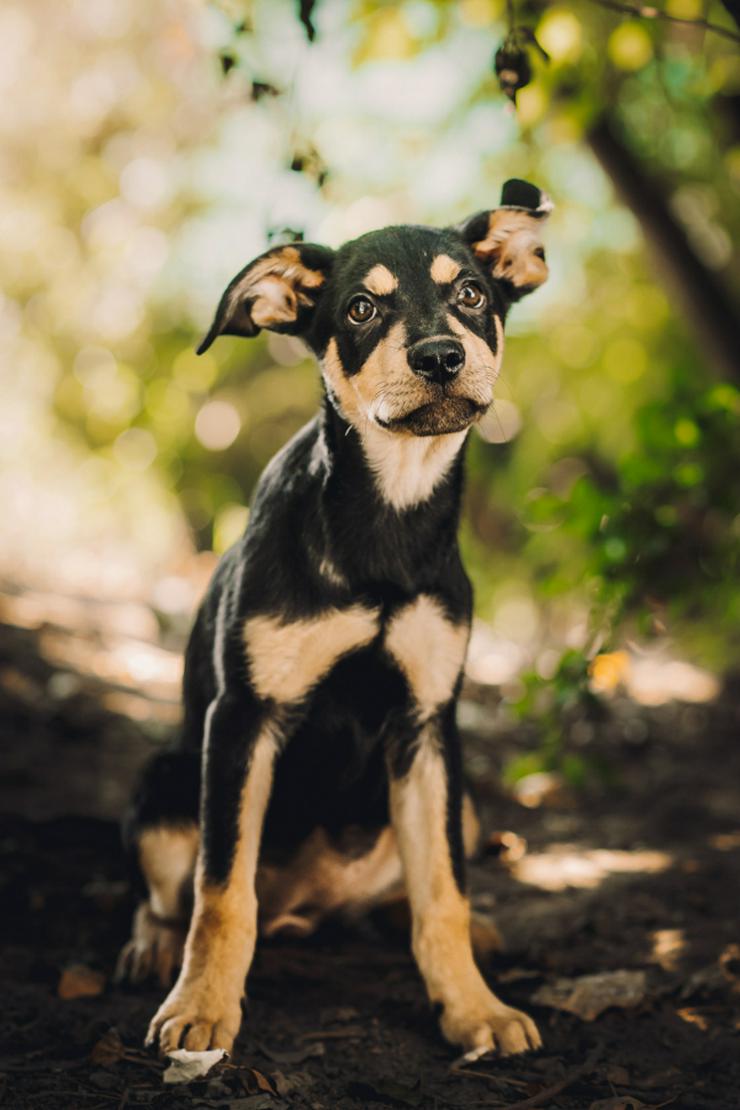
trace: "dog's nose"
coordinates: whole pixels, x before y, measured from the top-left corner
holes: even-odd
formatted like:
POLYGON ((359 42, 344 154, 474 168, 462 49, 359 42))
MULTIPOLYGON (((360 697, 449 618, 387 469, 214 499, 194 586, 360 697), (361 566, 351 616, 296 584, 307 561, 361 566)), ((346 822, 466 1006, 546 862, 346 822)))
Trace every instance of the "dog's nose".
POLYGON ((410 367, 415 373, 428 380, 440 384, 452 380, 464 366, 465 352, 461 343, 452 337, 445 337, 418 341, 408 349, 407 356, 410 367))

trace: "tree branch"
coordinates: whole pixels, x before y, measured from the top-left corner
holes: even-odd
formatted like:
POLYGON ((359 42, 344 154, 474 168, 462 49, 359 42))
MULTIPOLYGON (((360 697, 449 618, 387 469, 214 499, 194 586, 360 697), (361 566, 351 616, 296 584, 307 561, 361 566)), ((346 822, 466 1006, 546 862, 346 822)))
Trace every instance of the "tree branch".
POLYGON ((624 201, 637 217, 667 289, 675 298, 696 337, 699 350, 715 373, 733 382, 740 382, 740 313, 724 284, 715 273, 708 269, 694 252, 683 230, 670 211, 664 189, 645 169, 625 144, 607 113, 587 133, 587 141, 624 201))
POLYGON ((691 26, 710 31, 736 43, 740 44, 740 34, 722 26, 704 19, 694 19, 674 16, 651 5, 632 4, 621 0, 591 0, 591 2, 608 9, 641 18, 653 20, 662 20, 678 24, 691 26))

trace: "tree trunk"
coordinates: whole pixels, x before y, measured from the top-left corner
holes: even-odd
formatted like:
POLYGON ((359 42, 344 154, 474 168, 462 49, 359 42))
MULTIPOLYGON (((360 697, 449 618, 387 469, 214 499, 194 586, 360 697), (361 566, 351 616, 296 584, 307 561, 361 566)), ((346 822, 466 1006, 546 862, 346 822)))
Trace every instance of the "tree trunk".
POLYGON ((735 304, 717 275, 706 267, 693 251, 682 228, 670 212, 664 192, 656 181, 647 175, 644 169, 618 136, 609 117, 604 115, 586 135, 591 147, 622 199, 638 219, 664 283, 676 300, 695 334, 699 348, 709 365, 719 375, 740 384, 740 306, 735 304))

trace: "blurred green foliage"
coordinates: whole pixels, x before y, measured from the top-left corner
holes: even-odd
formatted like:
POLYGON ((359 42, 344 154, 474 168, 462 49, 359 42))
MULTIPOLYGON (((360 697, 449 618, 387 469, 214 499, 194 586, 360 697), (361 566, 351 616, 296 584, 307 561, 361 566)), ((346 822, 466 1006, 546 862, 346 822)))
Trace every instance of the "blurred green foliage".
MULTIPOLYGON (((463 543, 477 591, 478 613, 520 651, 522 666, 539 675, 542 652, 557 651, 553 703, 540 713, 545 746, 552 745, 566 697, 586 698, 588 657, 628 636, 677 636, 697 659, 722 669, 731 664, 738 642, 737 546, 740 531, 738 377, 725 381, 646 250, 637 220, 615 196, 589 145, 591 126, 607 115, 631 156, 659 186, 665 205, 702 268, 738 303, 740 263, 733 247, 740 233, 740 57, 735 43, 689 25, 630 18, 589 0, 574 4, 516 3, 515 20, 530 29, 550 58, 531 52, 532 81, 518 91, 516 111, 501 93, 491 60, 509 30, 504 0, 318 1, 312 8, 313 43, 290 0, 259 0, 173 8, 159 0, 143 24, 133 0, 59 6, 40 0, 36 17, 20 4, 5 9, 0 28, 9 62, 26 69, 32 92, 0 108, 10 172, 1 197, 13 215, 0 228, 6 295, 0 314, 15 394, 0 441, 9 514, 8 558, 37 542, 39 566, 66 543, 98 543, 104 533, 140 552, 143 569, 172 565, 186 543, 220 552, 240 533, 254 484, 268 459, 316 409, 319 375, 298 344, 283 339, 225 340, 199 360, 192 350, 227 280, 285 226, 334 244, 374 226, 402 221, 448 223, 495 201, 506 176, 530 177, 555 197, 547 250, 553 274, 548 286, 512 313, 498 402, 471 441, 463 543), (504 627, 497 619, 514 605, 528 618, 504 627)), ((720 2, 667 0, 667 14, 734 25, 720 2)))

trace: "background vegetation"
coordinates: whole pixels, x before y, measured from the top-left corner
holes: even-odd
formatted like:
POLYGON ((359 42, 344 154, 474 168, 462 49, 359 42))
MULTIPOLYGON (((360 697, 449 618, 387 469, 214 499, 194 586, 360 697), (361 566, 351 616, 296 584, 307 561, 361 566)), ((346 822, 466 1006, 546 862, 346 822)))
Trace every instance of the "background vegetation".
POLYGON ((296 234, 332 244, 391 222, 450 223, 497 200, 503 179, 522 175, 546 189, 557 203, 548 231, 551 282, 513 313, 497 405, 472 437, 463 541, 485 627, 470 666, 488 682, 516 682, 510 698, 546 721, 593 696, 593 673, 605 689, 619 682, 625 657, 613 649, 656 641, 719 671, 730 667, 738 641, 740 298, 740 61, 737 14, 730 0, 665 0, 660 9, 606 2, 504 4, 503 0, 343 0, 200 3, 119 0, 5 4, 0 15, 0 126, 3 138, 0 235, 5 296, 0 304, 0 330, 6 387, 0 414, 0 495, 5 506, 1 569, 15 579, 56 581, 76 590, 155 590, 199 551, 223 551, 246 523, 250 494, 266 460, 316 409, 319 375, 297 342, 275 337, 224 341, 199 360, 192 351, 228 279, 272 240, 296 234), (494 73, 494 54, 505 44, 508 75, 494 73), (520 85, 514 104, 501 86, 520 85), (546 705, 540 685, 555 676, 546 705))

